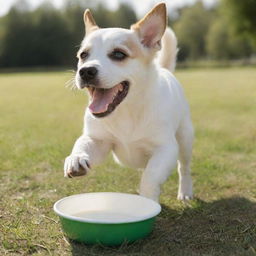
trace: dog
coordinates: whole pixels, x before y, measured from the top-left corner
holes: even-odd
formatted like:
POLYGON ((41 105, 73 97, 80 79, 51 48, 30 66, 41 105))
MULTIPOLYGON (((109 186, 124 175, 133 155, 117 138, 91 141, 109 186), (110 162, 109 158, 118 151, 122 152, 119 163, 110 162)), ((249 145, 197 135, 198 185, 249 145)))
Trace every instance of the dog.
POLYGON ((112 151, 114 158, 118 163, 137 169, 143 169, 139 191, 140 195, 158 201, 161 190, 161 185, 165 182, 178 161, 179 186, 177 199, 182 200, 188 200, 192 198, 192 181, 190 171, 190 166, 194 133, 190 115, 190 111, 181 86, 172 73, 175 67, 177 51, 177 42, 174 32, 167 25, 166 4, 160 3, 129 29, 117 28, 99 28, 96 23, 89 9, 84 12, 85 36, 77 55, 78 61, 76 76, 76 86, 80 89, 87 88, 89 96, 89 104, 85 112, 83 135, 77 139, 70 155, 65 159, 64 170, 64 177, 72 177, 84 175, 97 164, 101 163, 108 153, 112 151))

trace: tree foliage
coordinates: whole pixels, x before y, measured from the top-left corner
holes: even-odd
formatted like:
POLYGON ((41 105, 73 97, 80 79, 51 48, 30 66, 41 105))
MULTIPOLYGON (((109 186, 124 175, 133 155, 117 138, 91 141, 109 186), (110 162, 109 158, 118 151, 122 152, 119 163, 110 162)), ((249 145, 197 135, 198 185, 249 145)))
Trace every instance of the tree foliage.
MULTIPOLYGON (((55 9, 50 1, 45 2, 35 10, 32 10, 26 0, 18 0, 5 17, 0 17, 0 67, 19 67, 42 66, 63 66, 74 67, 76 64, 76 53, 83 38, 85 33, 83 18, 83 13, 86 8, 90 8, 97 22, 100 27, 120 27, 129 28, 131 24, 136 23, 136 16, 134 10, 128 5, 120 4, 118 10, 113 11, 106 8, 103 1, 91 0, 66 0, 62 9, 55 9)), ((249 57, 255 52, 255 46, 253 49, 251 42, 253 38, 256 43, 256 34, 255 30, 256 26, 256 0, 221 0, 220 4, 211 9, 206 9, 200 0, 198 0, 195 5, 184 7, 178 10, 179 15, 177 19, 172 21, 172 26, 177 35, 179 47, 179 60, 194 60, 210 58, 217 59, 233 59, 249 57)))
POLYGON ((218 17, 212 24, 207 35, 206 42, 206 47, 208 55, 214 59, 220 60, 237 59, 249 57, 252 52, 252 48, 250 43, 245 36, 237 36, 229 26, 224 18, 218 17))
POLYGON ((85 31, 83 20, 83 14, 85 9, 89 7, 94 7, 93 13, 98 24, 102 27, 118 26, 121 27, 129 27, 131 23, 136 22, 136 16, 133 10, 127 5, 120 5, 120 9, 116 11, 109 11, 103 4, 95 5, 95 1, 89 2, 85 6, 84 1, 67 1, 63 10, 57 10, 48 2, 43 3, 40 7, 31 12, 25 1, 21 1, 24 3, 18 2, 18 5, 13 7, 5 17, 0 19, 0 67, 15 67, 38 66, 74 66, 76 61, 75 57, 80 43, 83 38, 85 31))
MULTIPOLYGON (((230 8, 229 4, 232 2, 229 0, 224 0, 220 5, 216 11, 214 19, 210 26, 209 32, 208 32, 206 40, 207 50, 208 56, 209 56, 215 59, 226 59, 224 60, 232 59, 236 59, 247 58, 253 53, 252 41, 248 35, 248 34, 241 31, 239 32, 236 28, 231 18, 226 14, 230 12, 230 8)), ((240 20, 240 24, 244 23, 240 20)), ((235 12, 232 13, 235 15, 235 12)))
POLYGON ((206 55, 206 51, 205 38, 209 28, 212 18, 212 13, 204 8, 202 2, 197 2, 196 4, 190 7, 185 8, 181 11, 179 20, 175 24, 174 28, 177 35, 180 51, 180 59, 185 59, 187 58, 195 60, 196 59, 201 58, 206 55))
POLYGON ((229 24, 234 27, 235 31, 239 33, 245 33, 249 35, 249 36, 253 38, 255 45, 256 43, 256 0, 222 0, 223 10, 225 10, 225 14, 223 15, 227 15, 230 21, 229 24))

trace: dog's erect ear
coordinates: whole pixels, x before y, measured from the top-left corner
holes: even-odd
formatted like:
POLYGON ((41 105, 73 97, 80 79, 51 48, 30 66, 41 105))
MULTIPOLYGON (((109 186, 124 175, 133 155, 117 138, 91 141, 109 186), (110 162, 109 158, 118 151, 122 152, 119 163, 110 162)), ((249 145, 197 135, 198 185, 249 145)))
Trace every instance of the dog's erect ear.
POLYGON ((85 26, 86 34, 87 35, 91 32, 97 29, 99 29, 99 28, 96 23, 89 9, 86 9, 84 13, 84 22, 85 26))
POLYGON ((165 31, 167 23, 167 18, 166 7, 165 3, 161 3, 157 5, 139 21, 131 26, 131 29, 137 31, 138 34, 142 44, 146 47, 151 48, 160 49, 161 47, 160 41, 165 31))

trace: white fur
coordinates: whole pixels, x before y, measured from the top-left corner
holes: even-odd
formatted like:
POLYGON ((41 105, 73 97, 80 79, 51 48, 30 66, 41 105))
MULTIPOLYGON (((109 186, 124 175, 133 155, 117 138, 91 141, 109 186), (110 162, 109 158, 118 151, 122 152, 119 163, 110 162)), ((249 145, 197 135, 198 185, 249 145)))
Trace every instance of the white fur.
MULTIPOLYGON (((160 187, 166 180, 179 159, 179 184, 178 199, 184 200, 192 198, 192 183, 190 173, 190 165, 193 137, 193 129, 190 117, 189 107, 186 101, 180 84, 169 70, 161 67, 156 60, 146 64, 140 57, 127 60, 123 65, 116 65, 107 55, 111 49, 124 47, 123 42, 131 38, 138 46, 143 56, 153 53, 141 44, 135 31, 115 28, 97 30, 84 39, 80 49, 90 48, 90 56, 84 63, 78 62, 78 68, 92 65, 97 66, 101 83, 106 88, 110 88, 124 80, 129 80, 131 84, 129 92, 126 98, 109 116, 102 118, 95 118, 88 108, 85 113, 83 134, 76 142, 70 156, 66 158, 64 170, 66 176, 71 169, 78 170, 79 164, 88 169, 86 161, 93 167, 101 162, 111 150, 115 159, 120 163, 135 168, 143 168, 144 170, 141 180, 140 189, 140 194, 158 201, 160 193, 160 187)), ((161 64, 173 70, 177 51, 177 43, 174 33, 167 30, 160 60, 161 64), (167 53, 170 49, 171 53, 167 53)))
POLYGON ((162 52, 161 50, 158 57, 158 61, 160 65, 161 66, 165 68, 166 68, 172 72, 175 70, 176 60, 176 56, 178 51, 177 46, 177 40, 175 35, 173 31, 169 28, 167 28, 164 35, 162 39, 162 52))

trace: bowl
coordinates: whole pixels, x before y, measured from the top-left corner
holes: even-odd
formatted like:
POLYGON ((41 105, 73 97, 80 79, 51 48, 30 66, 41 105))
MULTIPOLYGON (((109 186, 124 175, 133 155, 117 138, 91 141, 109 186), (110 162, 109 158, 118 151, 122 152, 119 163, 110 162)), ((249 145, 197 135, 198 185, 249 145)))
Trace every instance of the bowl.
POLYGON ((58 201, 54 204, 54 210, 57 215, 59 215, 63 231, 65 232, 68 238, 88 244, 93 244, 97 243, 105 245, 119 245, 125 242, 129 243, 147 236, 152 231, 156 216, 161 212, 161 206, 153 200, 138 195, 122 193, 108 192, 100 192, 98 193, 89 193, 73 195, 62 199, 58 201))

